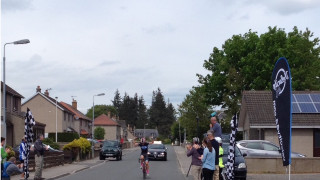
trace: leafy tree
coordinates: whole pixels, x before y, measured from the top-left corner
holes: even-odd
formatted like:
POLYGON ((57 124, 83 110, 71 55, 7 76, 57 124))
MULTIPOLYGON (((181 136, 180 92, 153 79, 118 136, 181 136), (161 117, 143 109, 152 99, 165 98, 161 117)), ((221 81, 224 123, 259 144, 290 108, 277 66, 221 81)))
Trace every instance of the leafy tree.
POLYGON ((230 113, 235 113, 239 111, 239 106, 241 99, 241 94, 243 90, 267 90, 271 89, 271 78, 273 69, 276 61, 281 57, 286 57, 291 68, 292 80, 292 90, 303 90, 307 89, 314 90, 320 90, 320 82, 318 78, 320 77, 320 55, 319 38, 313 38, 313 34, 307 29, 303 32, 294 27, 292 32, 287 33, 282 29, 275 27, 269 27, 269 32, 259 35, 255 32, 250 31, 242 35, 235 35, 231 38, 225 41, 221 49, 214 47, 209 59, 204 62, 204 67, 211 74, 203 75, 198 74, 199 82, 203 87, 206 103, 210 105, 221 105, 228 108, 230 113))
POLYGON ((184 100, 179 106, 178 110, 180 114, 180 116, 178 120, 181 122, 181 126, 185 127, 186 129, 187 135, 187 139, 192 139, 193 137, 197 137, 202 138, 202 134, 206 132, 209 128, 209 126, 210 122, 208 117, 211 112, 213 111, 211 107, 205 103, 206 101, 203 87, 193 87, 186 96, 184 100), (197 117, 198 119, 198 124, 199 130, 197 127, 197 117))
MULTIPOLYGON (((94 116, 95 118, 101 115, 102 114, 106 114, 107 116, 109 111, 111 113, 111 117, 112 117, 117 115, 117 111, 115 107, 111 105, 95 105, 94 112, 95 110, 94 116)), ((92 108, 91 108, 89 109, 88 110, 88 111, 86 115, 87 117, 92 118, 92 108)))
POLYGON ((100 139, 98 140, 104 139, 105 131, 105 129, 101 127, 96 127, 94 130, 94 138, 96 139, 100 139))

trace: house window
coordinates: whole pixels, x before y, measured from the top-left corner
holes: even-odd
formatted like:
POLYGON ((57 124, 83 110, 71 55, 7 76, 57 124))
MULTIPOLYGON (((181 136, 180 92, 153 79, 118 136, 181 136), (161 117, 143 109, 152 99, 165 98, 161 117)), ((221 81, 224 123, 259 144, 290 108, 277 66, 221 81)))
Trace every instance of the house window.
POLYGON ((17 112, 18 110, 18 100, 20 99, 16 98, 13 98, 13 112, 17 112))

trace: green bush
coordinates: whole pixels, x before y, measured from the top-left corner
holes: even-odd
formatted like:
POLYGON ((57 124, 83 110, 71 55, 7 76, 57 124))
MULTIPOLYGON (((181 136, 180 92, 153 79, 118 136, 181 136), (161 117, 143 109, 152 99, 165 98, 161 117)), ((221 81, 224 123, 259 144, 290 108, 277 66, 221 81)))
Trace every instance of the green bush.
MULTIPOLYGON (((78 133, 62 132, 64 133, 59 133, 57 134, 58 138, 58 142, 71 142, 75 139, 79 139, 79 135, 78 133)), ((56 134, 54 133, 49 133, 48 136, 48 138, 51 138, 54 142, 55 140, 56 134)))
POLYGON ((165 139, 163 139, 162 143, 165 144, 171 144, 171 140, 167 138, 165 139))
POLYGON ((74 148, 80 148, 82 154, 87 154, 85 153, 91 152, 91 146, 90 142, 86 139, 81 137, 78 139, 76 139, 71 142, 63 147, 63 150, 72 150, 74 148))
POLYGON ((105 129, 101 127, 96 127, 94 130, 94 138, 99 140, 103 140, 104 138, 105 133, 105 129))
POLYGON ((48 145, 53 148, 59 150, 60 148, 59 144, 55 143, 51 138, 45 138, 43 141, 43 143, 48 145))

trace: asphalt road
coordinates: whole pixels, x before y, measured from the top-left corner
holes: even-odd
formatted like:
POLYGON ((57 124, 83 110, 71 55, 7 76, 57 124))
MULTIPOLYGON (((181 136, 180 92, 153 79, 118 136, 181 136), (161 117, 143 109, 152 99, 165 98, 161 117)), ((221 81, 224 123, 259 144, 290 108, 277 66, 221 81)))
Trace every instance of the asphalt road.
MULTIPOLYGON (((58 179, 60 180, 125 180, 123 179, 138 180, 143 179, 141 170, 138 162, 138 158, 140 154, 140 150, 126 154, 121 161, 117 161, 111 158, 106 161, 100 165, 93 167, 71 175, 64 177, 58 179)), ((159 180, 165 180, 169 179, 180 180, 185 180, 185 176, 182 173, 176 155, 172 146, 168 146, 168 161, 160 161, 158 160, 154 161, 150 161, 150 176, 146 179, 159 180)))

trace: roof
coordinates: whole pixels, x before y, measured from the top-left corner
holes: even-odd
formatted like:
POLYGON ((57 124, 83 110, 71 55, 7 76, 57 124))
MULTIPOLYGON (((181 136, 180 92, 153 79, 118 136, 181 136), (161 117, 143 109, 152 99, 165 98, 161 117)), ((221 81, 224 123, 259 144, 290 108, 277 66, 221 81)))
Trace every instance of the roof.
POLYGON ((92 120, 83 114, 83 113, 76 109, 72 107, 73 106, 61 101, 60 104, 67 109, 73 113, 74 113, 75 118, 78 119, 83 119, 87 120, 92 121, 92 120))
MULTIPOLYGON (((264 126, 270 126, 275 127, 275 120, 273 112, 272 97, 272 91, 244 91, 242 96, 242 100, 240 114, 239 127, 243 127, 244 121, 247 116, 250 126, 257 126, 255 127, 264 126)), ((320 113, 292 113, 292 127, 309 127, 320 126, 320 113)), ((293 91, 292 94, 320 94, 320 91, 293 91)))
POLYGON ((88 135, 89 134, 86 130, 82 129, 80 131, 81 136, 82 135, 88 135))
POLYGON ((104 114, 101 115, 94 119, 94 125, 96 126, 100 125, 101 126, 121 126, 114 120, 113 120, 106 115, 104 114))
MULTIPOLYGON (((10 95, 16 96, 21 98, 25 98, 23 96, 16 91, 6 84, 6 93, 8 94, 12 94, 10 95)), ((3 83, 1 80, 1 92, 3 89, 3 83)))

